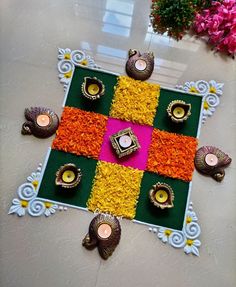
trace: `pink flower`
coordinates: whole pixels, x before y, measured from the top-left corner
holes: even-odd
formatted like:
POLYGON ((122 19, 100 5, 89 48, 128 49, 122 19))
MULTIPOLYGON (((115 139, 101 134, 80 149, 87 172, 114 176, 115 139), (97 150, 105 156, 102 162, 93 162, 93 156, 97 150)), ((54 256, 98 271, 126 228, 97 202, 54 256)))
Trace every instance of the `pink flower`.
POLYGON ((210 21, 208 22, 207 27, 208 28, 210 33, 214 33, 219 27, 221 23, 222 23, 224 18, 218 15, 214 15, 210 21))
POLYGON ((236 34, 232 34, 232 35, 227 36, 224 40, 223 42, 226 47, 227 45, 227 49, 230 54, 232 54, 236 53, 236 34))
POLYGON ((220 2, 214 1, 213 1, 211 5, 213 6, 211 7, 218 7, 222 4, 220 2))
POLYGON ((235 0, 225 0, 223 1, 223 5, 224 5, 231 8, 233 7, 234 4, 235 6, 235 0))
POLYGON ((195 24, 195 28, 198 34, 199 33, 200 33, 206 30, 206 24, 204 22, 200 23, 199 24, 197 23, 195 24))
POLYGON ((220 8, 219 6, 218 12, 223 14, 225 16, 229 13, 228 9, 223 6, 221 6, 220 8))
POLYGON ((219 40, 220 42, 220 40, 224 33, 224 31, 217 31, 212 33, 210 38, 210 42, 215 43, 217 43, 219 40))
POLYGON ((209 18, 210 12, 210 10, 208 9, 203 10, 203 11, 202 15, 203 13, 205 20, 208 16, 209 18))
POLYGON ((212 1, 212 6, 208 9, 206 9, 196 15, 193 27, 197 34, 206 35, 208 38, 208 42, 212 44, 217 51, 226 52, 233 56, 236 52, 236 0, 223 0, 222 2, 216 1, 212 1))

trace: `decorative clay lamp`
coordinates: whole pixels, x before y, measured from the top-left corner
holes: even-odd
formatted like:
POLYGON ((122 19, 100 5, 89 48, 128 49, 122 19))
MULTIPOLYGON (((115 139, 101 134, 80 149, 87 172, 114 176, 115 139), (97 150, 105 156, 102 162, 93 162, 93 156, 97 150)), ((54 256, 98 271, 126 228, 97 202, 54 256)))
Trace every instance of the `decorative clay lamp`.
POLYGON ((168 105, 167 110, 168 115, 174 123, 181 123, 187 120, 188 118, 191 114, 191 104, 188 104, 181 100, 174 100, 168 105))
POLYGON ((107 259, 114 251, 116 247, 119 243, 121 234, 121 229, 120 224, 117 218, 110 215, 104 214, 99 214, 91 221, 88 234, 85 237, 82 242, 83 246, 88 249, 91 250, 97 247, 100 255, 103 259, 107 259))
POLYGON ((131 128, 127 128, 123 130, 122 130, 117 133, 110 136, 110 140, 113 147, 115 151, 119 158, 128 155, 132 153, 140 148, 140 145, 137 138, 134 134, 131 128))
POLYGON ((195 156, 195 161, 194 161, 196 169, 201 173, 208 175, 215 179, 215 180, 219 182, 223 180, 225 173, 224 168, 228 166, 231 162, 232 160, 229 156, 219 149, 215 147, 211 146, 204 146, 200 148, 199 148, 195 156))
POLYGON ((172 208, 173 207, 174 195, 172 188, 167 184, 158 182, 157 184, 153 185, 151 191, 150 189, 149 196, 150 200, 153 204, 155 206, 162 209, 168 208, 172 208))
POLYGON ((104 85, 100 79, 99 81, 96 77, 90 78, 92 77, 85 77, 82 86, 82 92, 84 96, 90 100, 96 100, 100 98, 105 93, 105 89, 104 85))
POLYGON ((69 163, 60 167, 56 173, 56 175, 55 184, 64 188, 72 188, 76 187, 79 183, 81 179, 82 175, 81 170, 77 168, 75 164, 69 163))
POLYGON ((31 107, 30 109, 26 108, 24 113, 25 117, 27 120, 22 126, 21 134, 25 135, 29 135, 33 134, 35 136, 40 138, 44 138, 49 137, 55 133, 59 125, 59 120, 57 114, 48 108, 40 107, 31 107))
POLYGON ((154 56, 152 52, 144 53, 142 54, 138 51, 134 49, 130 49, 129 52, 129 58, 126 63, 126 69, 127 75, 137 80, 141 80, 143 81, 148 79, 151 75, 153 71, 154 67, 154 56))

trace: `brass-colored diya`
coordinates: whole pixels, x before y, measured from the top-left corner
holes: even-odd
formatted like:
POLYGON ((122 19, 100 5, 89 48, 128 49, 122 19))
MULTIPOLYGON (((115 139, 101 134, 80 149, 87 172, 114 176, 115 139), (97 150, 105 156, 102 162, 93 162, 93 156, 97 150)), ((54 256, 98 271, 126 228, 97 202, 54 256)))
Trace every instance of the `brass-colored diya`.
POLYGON ((107 259, 114 251, 116 247, 119 243, 121 234, 121 229, 120 224, 117 218, 107 214, 99 214, 91 221, 88 234, 85 237, 82 242, 82 245, 89 250, 91 250, 97 247, 100 255, 103 259, 107 259))
POLYGON ((159 182, 154 185, 153 184, 151 191, 150 189, 149 196, 150 200, 153 204, 155 206, 162 209, 169 208, 171 208, 175 205, 173 204, 174 198, 174 193, 171 187, 168 184, 159 182))
POLYGON ((22 125, 22 128, 21 133, 24 135, 29 135, 33 134, 35 136, 40 138, 44 138, 49 137, 55 133, 59 125, 59 119, 56 113, 51 110, 52 109, 41 107, 31 107, 30 109, 26 108, 24 114, 27 121, 22 125))
POLYGON ((224 168, 228 166, 231 162, 232 160, 229 156, 219 149, 215 147, 211 146, 203 146, 197 150, 194 161, 196 169, 201 173, 208 175, 215 179, 215 180, 219 182, 223 180, 225 173, 224 168))
POLYGON ((126 156, 134 152, 140 148, 140 145, 137 138, 131 128, 129 127, 114 134, 110 136, 110 139, 112 146, 114 149, 119 158, 126 156))
POLYGON ((77 168, 75 164, 69 163, 67 163, 59 168, 56 174, 55 184, 64 188, 72 188, 76 187, 79 183, 81 179, 82 175, 81 170, 77 168))
POLYGON ((82 92, 84 96, 90 100, 96 100, 100 98, 105 92, 105 87, 102 81, 98 79, 95 77, 85 77, 82 86, 82 92))
POLYGON ((191 114, 191 104, 185 102, 181 100, 173 100, 175 101, 171 101, 167 108, 167 112, 172 121, 176 123, 181 123, 187 120, 191 114))
POLYGON ((142 54, 138 51, 134 49, 130 49, 128 55, 129 57, 126 63, 126 69, 127 75, 137 80, 141 80, 143 81, 149 78, 151 75, 153 71, 154 67, 154 56, 153 52, 144 53, 142 54))

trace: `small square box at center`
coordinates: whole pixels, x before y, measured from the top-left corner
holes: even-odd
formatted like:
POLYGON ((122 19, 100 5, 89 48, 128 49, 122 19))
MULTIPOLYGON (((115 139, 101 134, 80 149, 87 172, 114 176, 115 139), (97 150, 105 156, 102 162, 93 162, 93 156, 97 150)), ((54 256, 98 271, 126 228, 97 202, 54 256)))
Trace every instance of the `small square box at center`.
POLYGON ((110 136, 110 140, 113 147, 115 151, 119 158, 126 156, 134 152, 140 148, 140 145, 137 138, 131 128, 130 127, 125 129, 124 129, 110 136))

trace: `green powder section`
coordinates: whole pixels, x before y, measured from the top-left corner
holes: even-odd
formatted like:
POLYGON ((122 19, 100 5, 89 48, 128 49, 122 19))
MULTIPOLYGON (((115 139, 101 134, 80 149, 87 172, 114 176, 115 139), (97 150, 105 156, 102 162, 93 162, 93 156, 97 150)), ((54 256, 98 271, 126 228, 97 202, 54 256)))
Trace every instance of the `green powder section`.
POLYGON ((95 173, 97 161, 92 159, 74 155, 69 153, 64 152, 55 150, 51 150, 51 151, 44 174, 40 187, 38 194, 38 197, 55 201, 80 207, 86 207, 86 203, 89 197, 91 191, 93 180, 95 173), (55 185, 55 175, 60 166, 67 163, 74 163, 77 167, 81 169, 82 175, 81 181, 78 186, 72 189, 64 189, 55 185))
POLYGON ((200 118, 202 102, 202 96, 192 95, 176 91, 173 91, 161 88, 160 96, 159 99, 159 103, 154 121, 154 127, 163 130, 170 132, 196 137, 198 130, 198 125, 200 118), (167 108, 169 103, 174 100, 182 100, 186 102, 191 104, 191 115, 187 120, 182 123, 173 123, 167 114, 167 108))
POLYGON ((140 194, 137 207, 136 212, 135 220, 142 221, 142 222, 166 227, 179 230, 182 230, 183 226, 184 219, 186 206, 188 197, 189 183, 178 180, 165 177, 152 173, 146 172, 145 171, 142 181, 140 194), (149 196, 149 192, 152 186, 158 182, 167 183, 172 187, 175 196, 174 203, 174 208, 163 209, 163 210, 154 206, 150 201, 149 196))
POLYGON ((109 115, 109 113, 114 93, 114 88, 117 83, 117 76, 115 75, 100 71, 79 67, 75 67, 75 69, 72 80, 70 88, 65 105, 67 106, 79 108, 86 111, 91 111, 105 115, 109 115), (105 89, 105 93, 100 99, 92 101, 84 97, 82 93, 81 86, 84 81, 84 77, 95 77, 103 82, 105 89))

